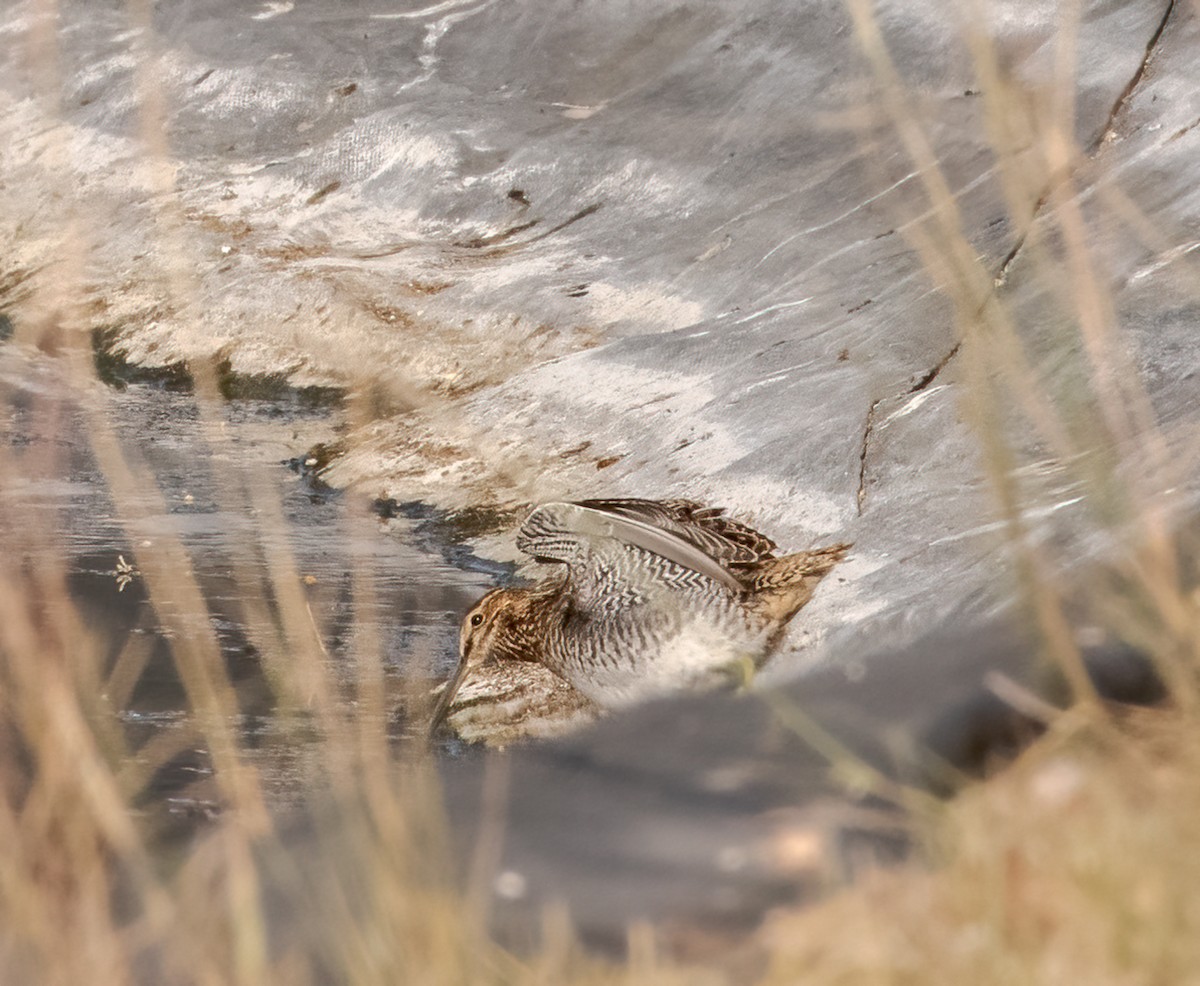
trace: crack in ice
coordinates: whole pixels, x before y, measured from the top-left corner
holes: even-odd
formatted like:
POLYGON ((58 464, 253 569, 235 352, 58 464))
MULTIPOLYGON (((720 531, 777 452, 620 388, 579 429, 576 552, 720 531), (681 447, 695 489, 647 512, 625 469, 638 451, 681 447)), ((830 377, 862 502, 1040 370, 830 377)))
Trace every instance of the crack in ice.
MULTIPOLYGON (((496 0, 487 1, 471 8, 451 13, 425 25, 425 32, 418 61, 423 70, 420 75, 400 86, 397 92, 400 93, 425 82, 432 78, 441 59, 436 52, 438 44, 453 26, 493 5, 496 0)), ((423 14, 431 14, 462 6, 455 0, 449 0, 424 11, 412 12, 402 16, 413 17, 423 14)))

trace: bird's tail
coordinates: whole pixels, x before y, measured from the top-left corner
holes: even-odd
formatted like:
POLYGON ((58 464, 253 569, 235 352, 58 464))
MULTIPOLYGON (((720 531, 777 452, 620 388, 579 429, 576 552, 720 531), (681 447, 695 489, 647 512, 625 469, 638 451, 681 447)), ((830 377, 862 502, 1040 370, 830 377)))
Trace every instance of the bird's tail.
POLYGON ((852 546, 848 542, 761 561, 743 576, 747 592, 746 606, 770 623, 778 623, 781 634, 784 625, 809 601, 822 578, 839 562, 843 559, 852 546))

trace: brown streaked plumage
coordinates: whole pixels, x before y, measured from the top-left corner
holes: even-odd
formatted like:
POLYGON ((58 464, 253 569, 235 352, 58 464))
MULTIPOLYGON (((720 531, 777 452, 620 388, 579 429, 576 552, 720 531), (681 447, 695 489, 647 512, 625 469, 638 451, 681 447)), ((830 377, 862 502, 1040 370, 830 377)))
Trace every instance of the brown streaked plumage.
POLYGON ((499 659, 473 669, 462 681, 445 710, 445 722, 455 735, 469 742, 483 741, 492 746, 503 746, 523 738, 544 738, 563 734, 594 720, 602 711, 562 678, 537 662, 506 659, 499 659))
POLYGON ((777 558, 774 542, 745 525, 724 516, 723 511, 686 500, 609 499, 546 504, 532 511, 519 532, 517 546, 537 560, 562 566, 559 573, 530 588, 496 589, 484 596, 462 620, 459 668, 440 696, 433 723, 477 724, 485 717, 499 730, 510 705, 518 736, 588 720, 601 709, 617 707, 669 691, 717 680, 727 666, 752 662, 756 667, 778 646, 788 622, 811 597, 818 583, 851 547, 843 543, 777 558), (491 690, 495 715, 481 716, 491 690), (531 724, 523 732, 516 718, 531 724))

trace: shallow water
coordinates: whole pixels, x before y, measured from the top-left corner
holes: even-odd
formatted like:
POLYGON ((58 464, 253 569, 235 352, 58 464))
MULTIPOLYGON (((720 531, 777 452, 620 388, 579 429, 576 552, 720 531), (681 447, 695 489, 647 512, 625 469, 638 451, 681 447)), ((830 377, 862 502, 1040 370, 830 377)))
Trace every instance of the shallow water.
MULTIPOLYGON (((184 614, 183 620, 209 620, 237 694, 242 741, 260 765, 267 790, 282 804, 302 794, 307 785, 303 766, 317 734, 276 720, 274 694, 255 642, 255 599, 272 600, 269 566, 291 563, 328 656, 332 681, 349 686, 354 648, 377 640, 389 696, 446 675, 456 659, 459 616, 506 568, 474 558, 417 506, 398 517, 362 496, 324 488, 304 465, 309 448, 336 437, 337 413, 283 390, 272 399, 239 399, 203 409, 193 394, 146 381, 115 388, 89 380, 81 387, 70 382, 63 362, 4 345, 0 350, 0 404, 9 462, 0 487, 0 513, 15 551, 46 553, 65 562, 69 600, 108 656, 107 675, 133 641, 150 654, 120 710, 130 751, 144 751, 160 735, 186 730, 191 713, 171 656, 171 641, 151 603, 138 568, 139 549, 172 537, 186 547, 208 614, 184 614), (90 430, 103 421, 112 424, 126 460, 146 464, 154 483, 133 505, 137 517, 122 519, 91 443, 90 430)), ((146 810, 163 811, 183 822, 215 811, 205 754, 184 746, 156 771, 142 799, 146 810)), ((390 708, 383 728, 396 739, 409 727, 390 708)), ((345 712, 355 716, 351 688, 344 687, 345 712)))

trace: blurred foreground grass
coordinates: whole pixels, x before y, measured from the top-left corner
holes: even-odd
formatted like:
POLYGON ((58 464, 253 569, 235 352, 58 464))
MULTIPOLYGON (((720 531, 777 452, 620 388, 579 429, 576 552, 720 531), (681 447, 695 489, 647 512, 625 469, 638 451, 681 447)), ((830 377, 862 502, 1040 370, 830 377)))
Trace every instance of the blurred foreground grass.
POLYGON ((878 874, 808 911, 772 917, 760 938, 771 968, 763 983, 840 983, 1107 984, 1196 982, 1200 974, 1200 833, 1194 821, 1200 808, 1200 723, 1191 712, 1141 711, 1101 724, 1070 713, 1004 773, 959 795, 925 831, 928 867, 911 864, 878 874))

